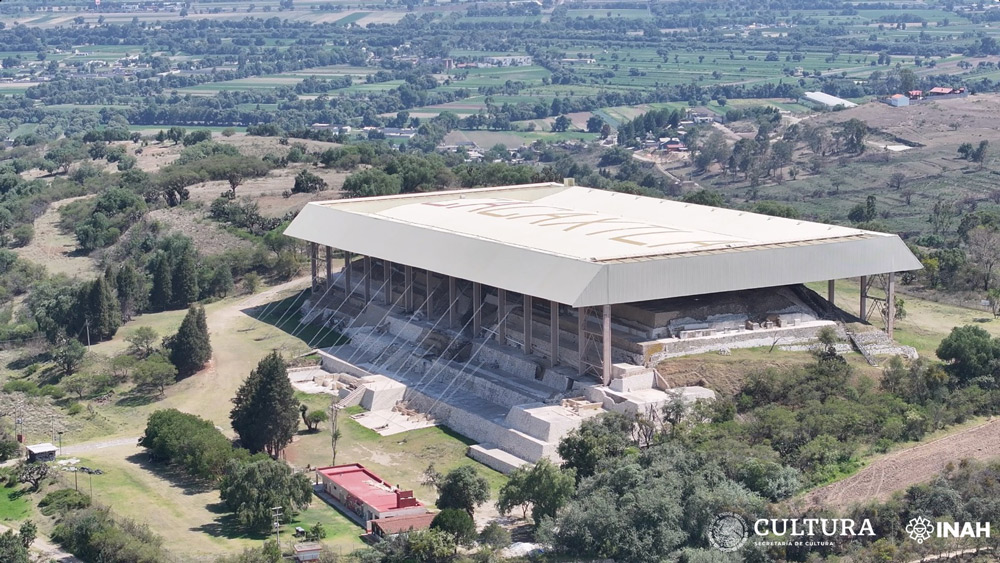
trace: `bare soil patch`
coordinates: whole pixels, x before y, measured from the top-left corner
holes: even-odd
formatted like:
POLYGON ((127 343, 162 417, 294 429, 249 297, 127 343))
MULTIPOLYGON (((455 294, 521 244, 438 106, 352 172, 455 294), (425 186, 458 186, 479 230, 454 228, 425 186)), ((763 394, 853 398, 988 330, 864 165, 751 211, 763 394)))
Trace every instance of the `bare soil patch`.
POLYGON ((240 247, 253 247, 252 243, 222 229, 219 224, 211 221, 201 213, 181 208, 166 208, 153 211, 148 214, 148 219, 157 221, 166 227, 166 230, 181 233, 192 239, 196 248, 203 254, 210 255, 219 254, 240 247))
POLYGON ((886 500, 895 492, 928 481, 944 470, 947 464, 969 458, 986 460, 1000 456, 1000 418, 921 444, 891 453, 875 461, 849 478, 813 490, 799 500, 807 506, 842 509, 861 503, 886 500))
POLYGON ((15 250, 19 257, 43 265, 53 274, 65 274, 71 277, 91 277, 97 274, 97 263, 91 258, 78 252, 76 238, 71 234, 62 232, 59 227, 59 208, 74 201, 93 196, 82 196, 54 202, 34 223, 35 235, 29 244, 15 250))
MULTIPOLYGON (((297 212, 308 202, 335 199, 340 197, 339 192, 348 174, 323 168, 308 167, 309 170, 327 182, 329 189, 313 194, 293 194, 287 198, 282 195, 284 191, 290 191, 294 184, 294 178, 306 165, 295 165, 284 169, 273 170, 265 177, 246 180, 237 190, 237 197, 248 196, 258 203, 263 214, 268 216, 279 217, 291 212, 297 212)), ((230 188, 226 181, 215 181, 189 186, 190 197, 192 201, 209 204, 230 188)))

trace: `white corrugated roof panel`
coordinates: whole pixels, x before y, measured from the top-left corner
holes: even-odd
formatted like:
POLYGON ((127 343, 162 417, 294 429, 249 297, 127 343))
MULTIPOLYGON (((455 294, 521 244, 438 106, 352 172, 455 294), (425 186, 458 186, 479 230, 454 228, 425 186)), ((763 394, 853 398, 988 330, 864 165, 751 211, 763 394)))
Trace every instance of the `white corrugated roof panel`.
POLYGON ((897 236, 843 227, 558 184, 527 185, 309 203, 286 230, 288 236, 577 306, 627 302, 834 279, 921 268, 919 263, 897 236))

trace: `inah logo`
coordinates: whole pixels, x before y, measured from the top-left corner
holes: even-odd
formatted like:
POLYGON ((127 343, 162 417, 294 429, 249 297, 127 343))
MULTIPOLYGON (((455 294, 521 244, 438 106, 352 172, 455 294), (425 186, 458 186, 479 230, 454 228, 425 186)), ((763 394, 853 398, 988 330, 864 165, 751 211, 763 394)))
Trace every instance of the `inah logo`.
POLYGON ((735 513, 719 513, 709 528, 708 534, 710 543, 719 550, 726 552, 731 552, 740 549, 745 543, 749 536, 750 530, 744 519, 735 513))
POLYGON ((911 519, 905 529, 911 539, 915 540, 921 544, 932 536, 934 529, 933 523, 927 518, 921 516, 911 519))

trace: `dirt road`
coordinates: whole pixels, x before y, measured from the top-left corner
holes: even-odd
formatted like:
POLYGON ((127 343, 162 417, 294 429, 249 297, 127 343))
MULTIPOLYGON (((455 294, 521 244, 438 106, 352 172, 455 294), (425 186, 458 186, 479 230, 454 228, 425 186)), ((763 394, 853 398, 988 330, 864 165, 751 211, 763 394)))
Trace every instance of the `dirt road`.
POLYGON ((891 453, 875 461, 857 473, 848 478, 811 491, 800 499, 805 505, 844 509, 856 504, 875 500, 886 501, 894 491, 904 490, 910 486, 926 482, 942 471, 949 462, 956 463, 965 458, 984 460, 1000 457, 1000 418, 926 443, 891 453))
MULTIPOLYGON (((31 552, 41 557, 40 561, 47 561, 62 563, 84 563, 71 554, 63 550, 46 537, 41 535, 37 535, 30 548, 31 552)), ((0 533, 5 533, 7 530, 12 529, 16 532, 18 528, 11 528, 0 523, 0 533)))
POLYGON ((20 257, 45 266, 51 274, 63 273, 72 276, 92 277, 96 272, 95 262, 89 257, 76 254, 76 240, 72 234, 65 234, 60 231, 58 224, 60 218, 59 209, 66 204, 94 196, 88 195, 61 200, 53 203, 49 207, 34 223, 35 234, 31 242, 23 247, 14 250, 20 257))

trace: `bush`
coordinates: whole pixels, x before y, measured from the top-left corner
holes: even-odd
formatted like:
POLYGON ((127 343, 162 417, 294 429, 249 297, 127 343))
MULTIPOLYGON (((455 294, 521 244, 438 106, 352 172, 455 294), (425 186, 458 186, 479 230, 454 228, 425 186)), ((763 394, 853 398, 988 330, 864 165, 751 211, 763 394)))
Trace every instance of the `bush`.
POLYGON ((67 415, 74 416, 81 413, 84 407, 81 403, 77 402, 71 402, 67 407, 67 415))
POLYGON ((14 241, 14 245, 17 247, 23 247, 30 243, 33 239, 35 232, 33 226, 29 224, 21 224, 12 229, 11 234, 14 241))
POLYGON ((165 563, 173 559, 162 548, 163 540, 144 524, 140 524, 128 519, 116 520, 107 508, 89 508, 68 513, 55 528, 51 536, 53 540, 81 559, 89 561, 100 561, 104 563, 165 563))
POLYGON ((55 400, 62 399, 65 395, 65 391, 57 385, 48 384, 39 388, 39 393, 42 395, 48 396, 55 400))
POLYGON ((72 510, 77 510, 89 507, 91 503, 90 496, 73 489, 60 489, 49 493, 39 502, 39 507, 42 513, 47 516, 65 513, 72 510))
POLYGON ((33 382, 25 380, 11 380, 4 384, 3 391, 8 393, 19 392, 32 396, 37 396, 40 391, 38 385, 33 382))
POLYGON ((510 546, 512 540, 510 531, 504 528, 497 521, 492 521, 479 533, 479 542, 495 549, 502 549, 510 546))
POLYGON ((199 478, 213 480, 220 477, 227 463, 232 459, 249 457, 247 450, 235 449, 229 439, 218 430, 212 422, 190 414, 183 413, 174 409, 156 411, 149 417, 144 435, 140 440, 139 445, 146 448, 151 456, 167 461, 178 466, 190 475, 199 478))

